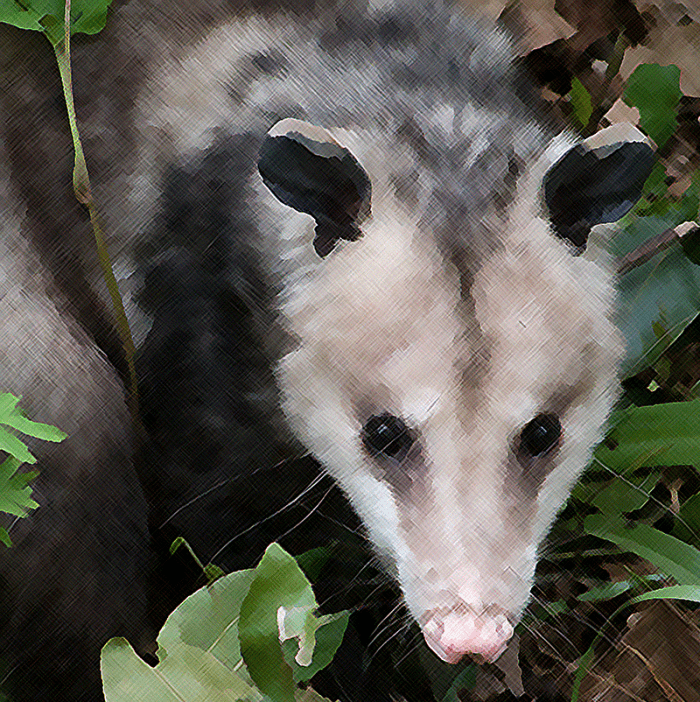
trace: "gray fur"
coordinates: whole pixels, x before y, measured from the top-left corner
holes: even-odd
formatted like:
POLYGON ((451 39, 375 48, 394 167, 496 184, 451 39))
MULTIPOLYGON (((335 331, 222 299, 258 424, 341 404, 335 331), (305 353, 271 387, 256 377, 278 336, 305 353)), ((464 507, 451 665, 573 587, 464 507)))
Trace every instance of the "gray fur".
MULTIPOLYGON (((230 23, 229 3, 132 1, 117 7, 104 37, 75 46, 77 110, 118 273, 139 285, 126 301, 142 342, 138 357, 145 439, 134 455, 119 375, 125 369, 112 325, 86 218, 70 197, 70 145, 48 55, 31 39, 3 29, 1 174, 4 240, 1 300, 5 332, 0 339, 0 388, 23 395, 34 417, 58 424, 72 435, 60 448, 41 449, 43 509, 12 532, 19 544, 2 566, 16 604, 2 635, 16 683, 17 699, 96 699, 96 652, 102 639, 142 622, 146 581, 151 579, 149 610, 156 623, 196 581, 165 556, 173 536, 185 535, 201 559, 233 569, 247 566, 276 538, 297 552, 359 530, 345 498, 304 454, 306 445, 350 496, 380 554, 397 573, 414 616, 479 615, 491 603, 503 630, 518 618, 531 584, 535 549, 581 468, 611 403, 619 344, 608 319, 613 305, 608 276, 555 239, 544 218, 539 186, 549 162, 543 154, 553 135, 534 113, 506 36, 439 2, 402 3, 376 10, 289 0, 278 15, 274 3, 260 2, 261 15, 230 23), (327 156, 350 152, 371 179, 371 207, 340 196, 304 210, 297 193, 283 204, 265 187, 258 170, 258 152, 273 124, 292 117, 326 129, 343 147, 318 150, 327 156), (532 361, 532 403, 585 425, 585 445, 544 458, 525 478, 511 451, 525 418, 496 408, 492 380, 519 353, 522 385, 532 361), (444 564, 452 564, 444 529, 469 524, 485 548, 453 569, 501 567, 494 554, 523 548, 510 580, 486 582, 480 603, 454 591, 446 601, 419 603, 432 563, 419 552, 427 532, 444 564), (360 430, 370 416, 398 407, 420 426, 424 452, 389 472, 360 452, 360 430), (340 203, 352 221, 352 236, 330 236, 334 245, 324 261, 313 250, 314 227, 340 203), (455 458, 451 440, 433 441, 451 423, 474 445, 487 436, 487 448, 455 458), (91 667, 86 679, 66 678, 60 664, 64 641, 88 641, 69 665, 91 667), (541 332, 562 350, 561 366, 536 366, 541 332), (415 389, 387 380, 441 366, 440 376, 415 389), (399 508, 394 530, 420 557, 408 562, 382 530, 399 508), (161 567, 146 575, 146 519, 161 567), (439 456, 462 492, 446 500, 439 456), (400 363, 410 341, 426 352, 406 371, 400 363), (80 574, 52 586, 75 551, 80 574), (591 294, 571 312, 583 271, 591 294), (431 521, 424 515, 448 502, 456 509, 431 521), (91 583, 110 606, 91 606, 91 583), (518 344, 519 322, 533 330, 522 337, 533 359, 518 344), (528 527, 514 541, 508 521, 528 527), (523 222, 538 221, 533 235, 523 236, 523 222), (24 666, 38 671, 30 688, 24 666), (148 506, 136 485, 134 460, 148 506), (581 323, 571 337, 569 315, 581 323), (89 522, 96 532, 75 536, 89 522), (435 426, 433 407, 446 423, 435 426)), ((389 700, 377 662, 363 669, 363 652, 340 663, 353 685, 336 676, 326 694, 348 700, 389 700)))

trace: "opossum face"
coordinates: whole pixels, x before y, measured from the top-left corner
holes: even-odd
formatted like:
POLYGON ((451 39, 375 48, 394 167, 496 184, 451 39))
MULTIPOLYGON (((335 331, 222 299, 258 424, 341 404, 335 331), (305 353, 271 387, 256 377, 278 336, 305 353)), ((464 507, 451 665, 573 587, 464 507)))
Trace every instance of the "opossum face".
MULTIPOLYGON (((314 181, 288 176, 294 169, 271 170, 269 159, 295 159, 319 136, 295 123, 274 131, 260 162, 264 180, 287 203, 314 216, 319 226, 331 220, 337 225, 319 264, 287 291, 283 311, 297 346, 280 363, 278 375, 288 417, 295 431, 345 490, 366 525, 370 537, 401 585, 408 607, 421 626, 428 645, 445 661, 455 662, 468 652, 493 660, 503 650, 528 599, 539 545, 597 442, 615 394, 615 372, 623 347, 610 318, 614 298, 608 275, 596 264, 572 253, 570 244, 557 238, 544 214, 543 202, 553 200, 532 184, 565 149, 549 154, 523 178, 513 205, 500 215, 489 254, 467 263, 447 256, 433 235, 386 185, 381 166, 365 171, 338 143, 305 154, 317 174, 321 158, 335 158, 338 193, 319 216, 320 202, 328 202, 328 176, 314 181), (366 214, 353 218, 363 235, 345 236, 339 211, 366 214), (371 217, 368 188, 359 170, 371 181, 371 217)), ((560 159, 544 179, 551 192, 577 184, 577 167, 560 159)), ((635 189, 644 180, 637 171, 635 189)), ((633 202, 627 189, 621 200, 633 202)))

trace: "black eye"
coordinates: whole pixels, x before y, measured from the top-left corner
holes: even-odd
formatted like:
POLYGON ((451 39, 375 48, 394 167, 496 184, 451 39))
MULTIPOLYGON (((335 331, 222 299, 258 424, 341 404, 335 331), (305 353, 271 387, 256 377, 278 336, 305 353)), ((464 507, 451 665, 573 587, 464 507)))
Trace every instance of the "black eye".
POLYGON ((403 420, 387 413, 371 416, 364 426, 361 433, 363 444, 371 456, 375 457, 381 455, 401 461, 407 454, 414 442, 412 433, 403 420))
POLYGON ((560 422, 557 416, 553 414, 539 414, 526 425, 523 429, 520 436, 520 450, 532 457, 541 456, 555 446, 558 442, 562 431, 560 422))

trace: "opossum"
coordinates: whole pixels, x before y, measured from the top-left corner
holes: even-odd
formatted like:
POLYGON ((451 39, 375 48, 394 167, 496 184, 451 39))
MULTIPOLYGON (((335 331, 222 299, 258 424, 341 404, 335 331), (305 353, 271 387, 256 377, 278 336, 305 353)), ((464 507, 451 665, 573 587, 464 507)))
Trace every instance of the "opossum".
MULTIPOLYGON (((250 149, 259 156, 236 164, 243 199, 233 215, 224 208, 218 230, 230 238, 205 244, 219 248, 217 265, 253 309, 270 287, 276 290, 280 319, 263 316, 269 329, 278 321, 288 338, 280 343, 275 374, 287 423, 347 493, 376 548, 398 580, 407 604, 434 653, 450 663, 471 652, 493 661, 504 648, 529 597, 539 545, 588 459, 616 395, 614 375, 624 347, 612 321, 614 297, 610 272, 582 252, 593 224, 617 219, 631 208, 652 165, 653 150, 642 138, 578 144, 568 136, 553 137, 519 96, 511 46, 504 33, 469 23, 459 12, 434 3, 348 18, 333 28, 275 20, 225 25, 157 75, 159 88, 140 105, 144 123, 186 168, 213 160, 230 164, 250 149), (244 250, 245 272, 237 259, 244 250), (251 278, 251 261, 260 272, 251 278)), ((207 198, 222 196, 219 183, 207 190, 207 198)), ((199 232, 179 232, 177 244, 199 232)), ((142 182, 159 182, 147 173, 142 182)))
MULTIPOLYGON (((276 464, 302 445, 312 453, 348 497, 386 569, 394 575, 429 648, 450 664, 469 654, 490 662, 504 650, 529 598, 539 546, 587 462, 616 396, 616 372, 624 348, 614 323, 614 280, 599 247, 587 246, 591 227, 625 215, 638 198, 653 161, 653 149, 638 132, 613 133, 584 142, 556 133, 536 111, 506 32, 471 20, 450 4, 406 3, 320 10, 311 17, 287 13, 219 23, 174 45, 162 34, 139 39, 153 17, 127 7, 122 14, 119 56, 127 79, 130 40, 139 65, 125 126, 110 121, 106 135, 128 151, 103 167, 106 186, 99 189, 138 346, 142 412, 147 433, 138 474, 150 503, 150 526, 157 532, 164 523, 184 532, 203 557, 246 517, 207 497, 220 478, 248 476, 263 500, 272 483, 254 477, 260 465, 274 476, 276 464)), ((94 338, 99 326, 69 307, 61 311, 94 338)), ((2 375, 8 390, 25 393, 14 360, 2 375)), ((144 516, 136 497, 123 509, 144 516)), ((99 138, 100 113, 87 126, 99 138)), ((125 415, 114 424, 129 432, 125 415)), ((58 614, 56 627, 72 626, 58 614)))

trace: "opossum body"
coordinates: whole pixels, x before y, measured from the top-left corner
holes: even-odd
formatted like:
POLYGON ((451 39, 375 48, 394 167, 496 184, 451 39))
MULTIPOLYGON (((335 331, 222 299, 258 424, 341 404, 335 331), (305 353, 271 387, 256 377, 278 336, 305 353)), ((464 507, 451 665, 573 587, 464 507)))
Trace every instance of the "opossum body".
MULTIPOLYGON (((582 253, 592 225, 617 219, 631 207, 652 164, 652 150, 637 133, 631 142, 612 134, 612 144, 582 144, 549 135, 519 98, 509 42, 499 31, 476 26, 439 3, 301 25, 287 18, 223 25, 203 42, 159 69, 154 91, 144 95, 139 107, 145 133, 159 137, 144 147, 146 193, 157 192, 162 172, 151 171, 153 142, 162 158, 164 143, 181 175, 217 161, 223 164, 221 180, 235 179, 241 198, 203 245, 217 247, 217 271, 252 308, 276 292, 279 317, 256 310, 258 329, 280 326, 287 338, 275 337, 276 378, 287 423, 345 491, 390 571, 394 573, 429 646, 445 661, 455 662, 468 652, 492 661, 503 650, 528 599, 539 546, 591 453, 615 396, 615 373, 623 347, 611 320, 614 296, 609 272, 582 253)), ((227 186, 205 184, 203 209, 227 186)), ((185 246, 192 226, 170 240, 185 246)))
MULTIPOLYGON (((586 244, 591 226, 615 220, 631 207, 651 166, 652 151, 639 134, 611 135, 582 144, 550 133, 532 110, 507 36, 436 2, 229 21, 198 35, 183 20, 157 27, 159 7, 133 1, 117 10, 111 48, 83 47, 83 61, 95 54, 105 88, 83 113, 84 133, 96 153, 102 141, 109 155, 97 163, 96 189, 116 249, 116 271, 135 271, 142 292, 126 300, 138 342, 143 420, 148 432, 139 474, 158 534, 184 533, 204 560, 212 557, 244 523, 274 524, 251 516, 257 505, 240 486, 264 493, 302 479, 274 468, 299 442, 310 450, 348 496, 386 568, 394 574, 430 648, 446 662, 472 653, 491 661, 504 649, 528 599, 539 546, 586 462, 616 395, 615 377, 623 346, 613 324, 614 298, 611 275, 586 244), (215 489, 224 479, 239 480, 224 498, 215 489), (112 81, 132 97, 121 96, 109 99, 112 81)), ((56 461, 71 472, 44 470, 45 495, 64 517, 42 528, 52 553, 72 558, 71 541, 87 519, 95 527, 79 569, 88 590, 94 573, 112 573, 95 591, 112 593, 124 584, 118 567, 104 569, 104 558, 143 551, 145 510, 127 455, 129 426, 115 375, 92 338, 109 352, 101 316, 91 307, 103 292, 86 244, 91 235, 78 218, 47 216, 45 203, 62 174, 34 167, 25 149, 26 96, 9 84, 4 132, 19 194, 3 189, 6 231, 26 238, 3 255, 3 321, 10 329, 31 318, 42 353, 24 358, 22 337, 9 333, 0 338, 3 388, 24 396, 40 419, 75 429, 56 461), (118 483, 107 496, 93 486, 103 473, 118 483), (86 416, 69 411, 81 404, 80 387, 88 389, 86 416), (64 266, 77 255, 79 264, 72 278, 64 266)), ((45 623, 47 646, 104 630, 75 618, 76 602, 53 606, 53 580, 18 538, 14 558, 24 565, 7 577, 20 593, 7 650, 30 651, 27 621, 45 623)), ((135 575, 128 584, 133 602, 114 600, 111 614, 90 606, 113 632, 123 609, 136 624, 142 619, 141 582, 135 575)), ((41 692, 25 692, 59 699, 59 665, 41 692)))

